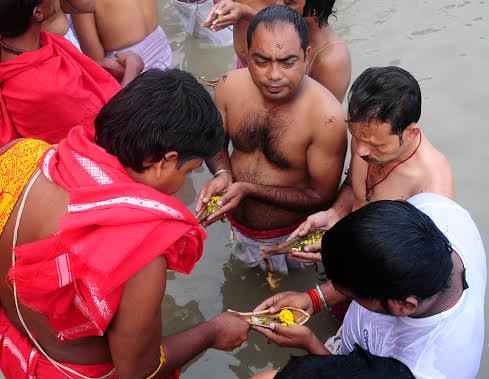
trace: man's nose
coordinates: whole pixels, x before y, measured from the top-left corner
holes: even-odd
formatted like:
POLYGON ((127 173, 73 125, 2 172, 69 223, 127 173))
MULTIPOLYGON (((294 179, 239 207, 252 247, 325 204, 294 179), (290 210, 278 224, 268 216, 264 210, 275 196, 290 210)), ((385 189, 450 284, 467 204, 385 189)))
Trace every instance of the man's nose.
POLYGON ((357 139, 356 144, 357 144, 356 149, 356 154, 362 157, 367 156, 369 156, 371 153, 371 147, 367 144, 361 141, 358 141, 357 139))
POLYGON ((273 81, 277 81, 281 79, 282 79, 282 73, 280 69, 279 64, 276 62, 272 62, 272 63, 268 72, 268 76, 269 80, 273 81))

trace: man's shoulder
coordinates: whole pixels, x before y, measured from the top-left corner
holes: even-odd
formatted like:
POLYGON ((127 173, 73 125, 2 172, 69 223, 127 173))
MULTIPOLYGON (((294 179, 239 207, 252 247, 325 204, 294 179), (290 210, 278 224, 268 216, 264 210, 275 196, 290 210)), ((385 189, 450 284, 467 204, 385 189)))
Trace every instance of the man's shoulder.
POLYGON ((231 85, 236 84, 243 80, 251 80, 251 77, 248 68, 241 68, 239 69, 234 69, 229 71, 221 77, 221 80, 231 85))
POLYGON ((303 95, 308 98, 314 99, 314 102, 311 103, 312 108, 316 109, 324 113, 344 113, 342 105, 330 91, 314 79, 308 76, 305 76, 304 81, 304 91, 303 95))
POLYGON ((234 91, 238 89, 241 91, 243 91, 251 81, 251 77, 247 68, 237 69, 229 71, 218 79, 218 84, 216 88, 216 93, 221 93, 229 91, 234 91))
POLYGON ((320 128, 321 133, 344 132, 346 131, 346 126, 345 122, 346 116, 342 106, 332 93, 316 81, 306 76, 305 81, 303 100, 306 105, 305 108, 307 110, 308 120, 311 126, 316 126, 320 128))
POLYGON ((455 197, 454 179, 451 166, 447 158, 430 143, 428 151, 424 158, 425 174, 426 181, 422 192, 430 192, 445 196, 452 199, 455 197))

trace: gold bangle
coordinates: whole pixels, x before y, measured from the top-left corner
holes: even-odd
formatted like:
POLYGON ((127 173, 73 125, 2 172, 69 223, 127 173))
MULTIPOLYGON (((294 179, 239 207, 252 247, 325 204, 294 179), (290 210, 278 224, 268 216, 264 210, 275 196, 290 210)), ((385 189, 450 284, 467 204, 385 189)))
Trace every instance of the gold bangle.
POLYGON ((162 346, 160 344, 160 356, 159 365, 155 371, 149 376, 145 379, 152 379, 155 377, 162 367, 165 362, 166 364, 166 361, 164 351, 162 346))
POLYGON ((230 174, 232 178, 232 172, 230 170, 224 169, 220 169, 222 170, 218 170, 215 174, 214 172, 214 177, 217 177, 217 175, 223 172, 226 172, 230 174))

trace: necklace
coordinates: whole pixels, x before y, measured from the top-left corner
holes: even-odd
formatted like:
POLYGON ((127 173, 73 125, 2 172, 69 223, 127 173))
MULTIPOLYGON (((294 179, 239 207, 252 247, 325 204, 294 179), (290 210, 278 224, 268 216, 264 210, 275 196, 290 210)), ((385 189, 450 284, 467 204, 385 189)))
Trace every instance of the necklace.
POLYGON ((410 159, 415 155, 419 148, 421 144, 422 140, 422 135, 420 132, 420 139, 418 144, 415 150, 414 150, 410 156, 398 163, 379 181, 375 183, 369 187, 368 185, 368 181, 370 170, 370 162, 368 165, 367 174, 365 182, 365 201, 369 202, 371 198, 372 192, 375 187, 385 181, 389 176, 396 168, 410 159))
POLYGON ((24 53, 25 51, 26 50, 14 48, 9 46, 5 44, 3 40, 0 40, 0 49, 2 49, 9 53, 13 54, 14 55, 20 55, 24 53))
MULTIPOLYGON (((11 54, 19 56, 26 52, 27 50, 20 48, 15 48, 6 44, 5 43, 3 39, 0 39, 0 49, 2 49, 11 54)), ((39 42, 41 49, 44 45, 42 39, 40 39, 39 42)))

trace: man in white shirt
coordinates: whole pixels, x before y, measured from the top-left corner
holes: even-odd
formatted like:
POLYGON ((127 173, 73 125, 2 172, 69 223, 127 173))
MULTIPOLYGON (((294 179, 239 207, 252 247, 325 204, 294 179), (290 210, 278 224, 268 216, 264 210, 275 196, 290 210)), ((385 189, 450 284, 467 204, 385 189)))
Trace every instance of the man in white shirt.
MULTIPOLYGON (((407 365, 418 379, 455 379, 474 378, 479 370, 484 334, 484 298, 487 272, 485 252, 478 230, 467 211, 451 200, 437 194, 423 193, 404 201, 380 201, 369 204, 345 217, 326 233, 322 242, 322 256, 328 278, 339 292, 354 299, 345 317, 339 354, 349 354, 357 345, 375 355, 395 358, 407 365)), ((272 333, 264 332, 267 337, 281 344, 286 333, 290 338, 286 346, 314 347, 314 353, 329 354, 325 348, 321 353, 313 335, 305 328, 301 331, 278 326, 272 333), (290 342, 292 332, 294 343, 290 342)), ((310 302, 306 301, 308 296, 288 293, 274 307, 287 305, 310 309, 310 302)))

